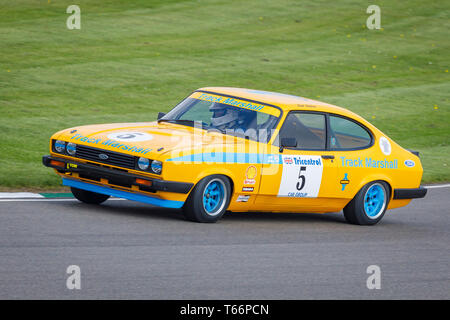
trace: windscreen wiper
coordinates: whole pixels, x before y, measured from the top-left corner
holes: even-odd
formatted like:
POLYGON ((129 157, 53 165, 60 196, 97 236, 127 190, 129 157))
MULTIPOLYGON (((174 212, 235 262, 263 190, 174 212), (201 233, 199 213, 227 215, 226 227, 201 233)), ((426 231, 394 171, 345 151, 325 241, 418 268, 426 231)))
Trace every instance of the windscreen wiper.
POLYGON ((165 122, 179 124, 185 124, 194 126, 196 122, 197 123, 200 123, 202 126, 202 128, 209 127, 207 124, 202 121, 191 120, 187 119, 161 119, 157 120, 158 123, 163 122, 165 122))

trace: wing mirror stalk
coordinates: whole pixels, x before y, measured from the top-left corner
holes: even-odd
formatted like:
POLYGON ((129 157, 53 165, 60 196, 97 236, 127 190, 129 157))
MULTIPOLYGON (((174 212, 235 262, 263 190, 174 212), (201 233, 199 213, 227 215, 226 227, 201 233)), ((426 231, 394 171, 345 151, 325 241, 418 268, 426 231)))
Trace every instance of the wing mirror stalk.
POLYGON ((159 112, 157 118, 157 120, 159 120, 167 114, 163 112, 159 112))

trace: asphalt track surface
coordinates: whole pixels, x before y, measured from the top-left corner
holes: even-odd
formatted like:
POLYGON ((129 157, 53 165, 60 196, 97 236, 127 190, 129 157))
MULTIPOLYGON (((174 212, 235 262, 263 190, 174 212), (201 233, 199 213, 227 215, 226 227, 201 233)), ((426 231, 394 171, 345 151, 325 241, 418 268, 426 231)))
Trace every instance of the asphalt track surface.
POLYGON ((346 223, 341 213, 324 214, 234 213, 227 214, 217 224, 201 224, 184 221, 180 211, 157 208, 135 202, 109 200, 101 206, 91 206, 74 201, 28 201, 0 202, 0 299, 285 299, 450 299, 450 188, 429 189, 426 199, 415 200, 407 207, 388 211, 381 223, 373 227, 354 226, 346 223), (66 289, 66 267, 77 264, 81 269, 81 290, 66 289), (381 289, 368 290, 366 285, 367 277, 366 269, 370 265, 378 265, 381 270, 381 289))

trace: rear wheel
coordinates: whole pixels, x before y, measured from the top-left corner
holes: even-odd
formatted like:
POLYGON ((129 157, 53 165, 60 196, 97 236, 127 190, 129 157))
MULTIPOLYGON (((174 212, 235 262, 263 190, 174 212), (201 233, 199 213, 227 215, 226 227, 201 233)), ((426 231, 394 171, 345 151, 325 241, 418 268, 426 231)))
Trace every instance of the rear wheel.
POLYGON ((75 198, 82 202, 89 204, 98 204, 102 203, 107 200, 110 196, 80 189, 72 187, 71 188, 72 194, 73 194, 75 198))
POLYGON ((231 186, 229 180, 225 176, 219 175, 213 175, 204 178, 195 186, 188 198, 183 208, 184 215, 189 220, 199 222, 209 222, 209 223, 218 221, 224 214, 228 206, 231 193, 231 186))
POLYGON ((344 216, 349 223, 361 225, 373 225, 379 222, 385 214, 390 197, 390 193, 388 185, 383 181, 375 181, 365 185, 356 195, 344 209, 344 216))

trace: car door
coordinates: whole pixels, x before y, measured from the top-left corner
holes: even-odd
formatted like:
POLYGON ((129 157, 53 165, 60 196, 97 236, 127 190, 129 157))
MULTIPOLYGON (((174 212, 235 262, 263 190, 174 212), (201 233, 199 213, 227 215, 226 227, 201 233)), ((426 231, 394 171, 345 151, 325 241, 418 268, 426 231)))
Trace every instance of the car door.
POLYGON ((342 198, 351 199, 358 192, 360 187, 359 182, 371 173, 366 166, 366 159, 371 159, 372 152, 369 148, 373 145, 374 139, 372 133, 364 126, 355 120, 336 114, 332 114, 328 115, 329 123, 328 127, 329 131, 329 149, 333 151, 336 156, 336 160, 339 172, 341 188, 340 192, 342 198))
POLYGON ((326 113, 301 111, 291 111, 287 116, 280 130, 279 136, 275 140, 269 159, 276 159, 263 164, 259 192, 255 203, 271 207, 273 211, 277 209, 284 210, 303 208, 302 210, 320 211, 325 208, 336 204, 322 201, 335 199, 338 195, 338 171, 334 151, 327 151, 328 140, 327 131, 327 118, 326 113), (283 138, 295 138, 297 142, 297 147, 279 148, 280 143, 283 138))

